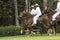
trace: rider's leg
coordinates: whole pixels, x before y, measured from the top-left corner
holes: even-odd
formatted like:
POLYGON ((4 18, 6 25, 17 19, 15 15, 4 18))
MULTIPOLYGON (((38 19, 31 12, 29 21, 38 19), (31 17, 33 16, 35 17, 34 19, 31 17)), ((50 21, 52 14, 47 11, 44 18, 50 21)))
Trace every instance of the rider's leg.
POLYGON ((33 24, 32 25, 38 24, 37 23, 37 18, 36 15, 33 19, 33 24))
POLYGON ((33 19, 33 24, 32 25, 38 24, 37 23, 37 21, 40 15, 36 15, 33 19))
POLYGON ((55 13, 52 17, 52 21, 55 21, 57 16, 60 14, 60 12, 55 13))
POLYGON ((60 12, 55 13, 52 17, 52 21, 51 24, 54 25, 55 23, 56 18, 60 13, 60 12))

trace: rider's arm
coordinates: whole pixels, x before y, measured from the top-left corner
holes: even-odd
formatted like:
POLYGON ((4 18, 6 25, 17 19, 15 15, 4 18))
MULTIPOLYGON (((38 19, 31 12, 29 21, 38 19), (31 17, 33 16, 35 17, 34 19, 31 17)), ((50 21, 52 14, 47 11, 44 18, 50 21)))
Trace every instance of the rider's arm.
POLYGON ((42 15, 41 10, 39 7, 35 10, 37 10, 37 13, 38 15, 42 15))
POLYGON ((59 11, 60 7, 60 2, 58 2, 57 5, 57 9, 55 9, 55 11, 59 11))

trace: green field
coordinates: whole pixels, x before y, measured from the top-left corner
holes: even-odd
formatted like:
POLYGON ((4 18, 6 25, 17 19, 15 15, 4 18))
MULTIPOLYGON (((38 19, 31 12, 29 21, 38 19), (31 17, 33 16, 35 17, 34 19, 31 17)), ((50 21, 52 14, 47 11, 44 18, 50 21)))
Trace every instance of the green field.
POLYGON ((1 37, 0 36, 0 40, 60 40, 60 34, 55 35, 57 36, 53 36, 41 35, 43 36, 39 35, 31 35, 33 36, 23 35, 13 36, 1 37))

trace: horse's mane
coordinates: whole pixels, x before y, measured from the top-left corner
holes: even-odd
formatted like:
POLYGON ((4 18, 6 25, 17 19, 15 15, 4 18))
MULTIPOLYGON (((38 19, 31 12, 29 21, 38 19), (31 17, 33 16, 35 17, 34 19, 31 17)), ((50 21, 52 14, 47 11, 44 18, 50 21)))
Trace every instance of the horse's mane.
POLYGON ((55 12, 51 7, 47 7, 50 11, 54 13, 55 12))
POLYGON ((28 12, 27 11, 24 15, 24 17, 31 18, 29 17, 34 17, 28 12))

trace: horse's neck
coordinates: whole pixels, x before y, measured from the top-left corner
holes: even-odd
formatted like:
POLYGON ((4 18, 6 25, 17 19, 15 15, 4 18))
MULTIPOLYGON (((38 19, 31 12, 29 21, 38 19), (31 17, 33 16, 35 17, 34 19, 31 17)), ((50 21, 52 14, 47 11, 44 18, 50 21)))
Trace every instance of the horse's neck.
POLYGON ((28 11, 28 16, 31 16, 32 18, 32 16, 28 11))
POLYGON ((52 17, 53 16, 55 11, 53 9, 49 8, 48 16, 51 21, 52 17))

